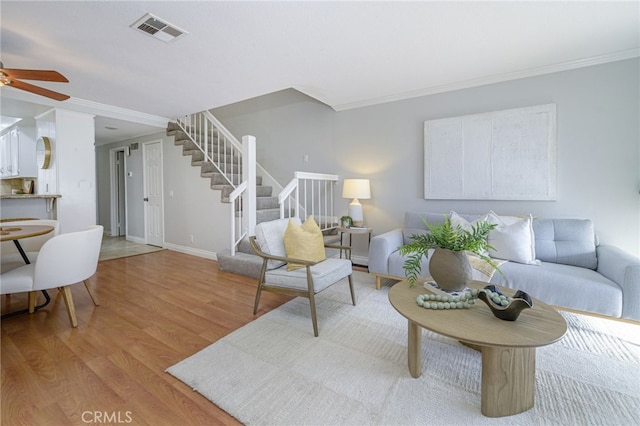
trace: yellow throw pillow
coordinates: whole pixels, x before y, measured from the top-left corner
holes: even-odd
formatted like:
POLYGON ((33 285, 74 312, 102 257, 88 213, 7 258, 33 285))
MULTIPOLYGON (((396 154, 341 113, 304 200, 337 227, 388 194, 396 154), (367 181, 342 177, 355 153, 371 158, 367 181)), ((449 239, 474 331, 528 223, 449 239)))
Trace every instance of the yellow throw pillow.
MULTIPOLYGON (((326 259, 323 236, 319 227, 311 215, 301 226, 290 220, 284 235, 284 243, 287 257, 318 262, 326 259)), ((304 267, 304 265, 292 263, 289 263, 287 267, 288 271, 294 270, 304 267)))

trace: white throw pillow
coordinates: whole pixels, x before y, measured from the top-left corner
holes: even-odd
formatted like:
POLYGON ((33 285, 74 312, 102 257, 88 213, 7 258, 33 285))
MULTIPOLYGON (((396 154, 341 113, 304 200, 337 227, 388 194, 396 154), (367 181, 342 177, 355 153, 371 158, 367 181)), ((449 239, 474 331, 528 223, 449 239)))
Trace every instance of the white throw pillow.
POLYGON ((471 231, 473 226, 480 222, 487 220, 487 215, 482 216, 470 222, 466 219, 462 217, 454 211, 449 212, 449 219, 454 230, 458 225, 464 230, 471 231))
MULTIPOLYGON (((454 230, 458 225, 462 229, 470 232, 472 231, 472 227, 476 225, 481 222, 487 221, 490 223, 495 223, 489 220, 489 215, 483 215, 476 219, 471 222, 462 217, 454 211, 449 212, 449 219, 454 230)), ((487 256, 489 256, 489 252, 485 250, 480 254, 487 256)))
POLYGON ((540 265, 539 261, 535 259, 535 240, 532 223, 533 219, 532 215, 522 218, 510 216, 498 216, 493 212, 489 212, 486 219, 491 223, 496 223, 498 226, 491 231, 488 237, 488 244, 494 248, 489 250, 489 255, 494 258, 503 259, 525 264, 536 265, 540 265))

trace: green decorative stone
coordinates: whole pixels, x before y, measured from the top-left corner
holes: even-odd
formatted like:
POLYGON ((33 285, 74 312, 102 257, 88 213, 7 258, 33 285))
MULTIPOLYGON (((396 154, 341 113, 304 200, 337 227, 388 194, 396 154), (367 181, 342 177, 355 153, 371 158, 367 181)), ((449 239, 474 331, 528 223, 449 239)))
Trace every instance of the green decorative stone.
MULTIPOLYGON (((456 309, 468 309, 475 304, 478 297, 479 291, 475 289, 470 289, 456 296, 429 294, 422 294, 417 296, 416 302, 421 308, 439 310, 456 309)), ((491 298, 497 304, 504 306, 512 299, 499 293, 495 293, 488 289, 482 289, 481 291, 491 298)))

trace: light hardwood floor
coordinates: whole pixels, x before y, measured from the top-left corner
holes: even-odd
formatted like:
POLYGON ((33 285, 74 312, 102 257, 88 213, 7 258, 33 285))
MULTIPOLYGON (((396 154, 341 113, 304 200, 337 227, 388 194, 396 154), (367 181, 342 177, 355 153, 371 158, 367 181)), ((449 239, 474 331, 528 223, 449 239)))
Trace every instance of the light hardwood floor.
MULTIPOLYGON (((202 349, 234 330, 255 319, 252 312, 257 280, 217 270, 217 262, 166 250, 158 252, 100 262, 97 273, 90 280, 101 306, 94 307, 83 285, 74 285, 72 290, 79 324, 76 329, 71 328, 61 294, 53 290, 51 304, 37 313, 3 320, 1 326, 1 425, 84 425, 89 424, 192 425, 239 424, 236 420, 196 392, 164 371, 168 367, 202 349)), ((264 292, 258 316, 286 302, 289 297, 264 292)), ((2 296, 2 313, 26 307, 26 295, 2 296)))

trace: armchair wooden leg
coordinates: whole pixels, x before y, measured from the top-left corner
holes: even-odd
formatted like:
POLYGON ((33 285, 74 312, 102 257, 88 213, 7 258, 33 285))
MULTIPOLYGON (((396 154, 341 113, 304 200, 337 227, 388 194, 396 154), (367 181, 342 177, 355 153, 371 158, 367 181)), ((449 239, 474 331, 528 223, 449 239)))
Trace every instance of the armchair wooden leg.
POLYGON ((75 309, 70 286, 62 287, 63 296, 65 303, 66 308, 72 327, 77 327, 78 324, 76 316, 75 309))
POLYGON ((376 276, 376 288, 377 290, 381 289, 381 278, 380 276, 376 276))
POLYGON ((35 311, 35 305, 37 292, 35 291, 30 291, 28 294, 28 312, 32 315, 35 311))
POLYGON ((309 265, 306 266, 307 286, 307 291, 310 307, 313 326, 314 332, 314 336, 318 337, 319 333, 318 332, 317 317, 315 301, 315 294, 314 285, 311 272, 311 269, 309 265))
POLYGON ((263 264, 262 264, 260 273, 258 281, 258 286, 254 305, 254 309, 253 314, 255 315, 257 312, 262 290, 262 286, 265 282, 265 278, 267 267, 267 263, 268 263, 267 259, 263 259, 263 264))
POLYGON ((348 278, 350 290, 352 301, 353 306, 357 305, 356 304, 356 301, 353 283, 352 275, 349 275, 348 278))
POLYGON ((312 321, 314 332, 314 336, 318 338, 319 332, 318 334, 317 316, 316 311, 315 298, 313 294, 310 294, 309 299, 311 313, 312 321))
POLYGON ((88 280, 84 280, 83 282, 89 294, 91 299, 93 302, 95 306, 99 306, 98 300, 97 298, 90 287, 88 280))
POLYGON ((255 300, 253 313, 254 315, 257 313, 258 309, 259 302, 260 300, 262 288, 262 283, 259 283, 258 286, 255 300))

